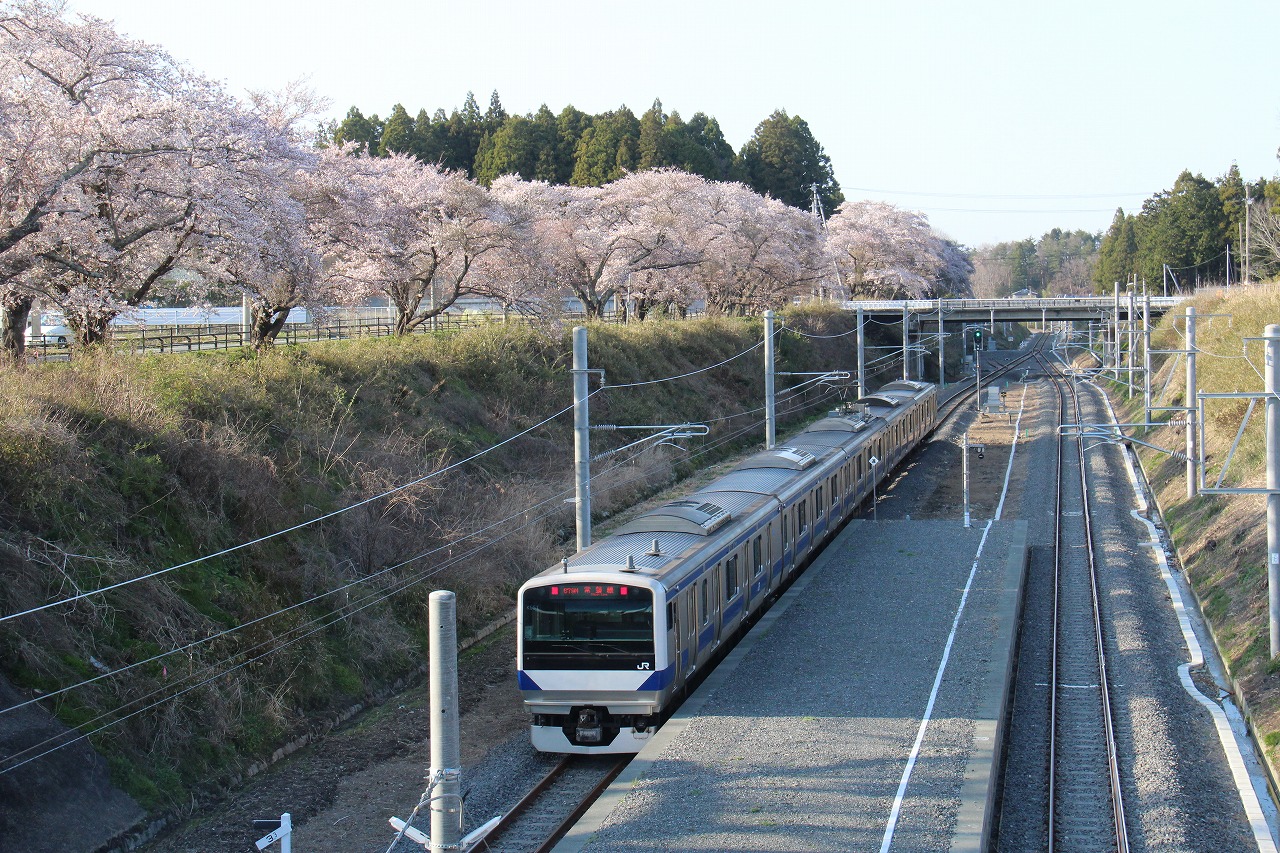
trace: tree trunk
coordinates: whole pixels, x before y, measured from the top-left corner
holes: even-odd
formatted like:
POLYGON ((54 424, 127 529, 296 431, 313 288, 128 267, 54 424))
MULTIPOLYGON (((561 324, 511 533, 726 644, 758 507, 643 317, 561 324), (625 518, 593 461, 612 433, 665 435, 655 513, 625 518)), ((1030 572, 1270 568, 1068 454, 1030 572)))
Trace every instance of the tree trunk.
POLYGON ((68 315, 67 320, 74 332, 76 346, 81 348, 102 345, 107 339, 111 317, 97 317, 87 318, 68 315))
POLYGON ((260 351, 264 348, 272 346, 276 337, 287 320, 291 307, 262 307, 254 305, 252 311, 250 338, 250 344, 256 351, 260 351))
POLYGON ((5 302, 0 313, 0 352, 3 352, 5 359, 16 365, 24 364, 25 354, 26 329, 34 297, 20 296, 5 302))

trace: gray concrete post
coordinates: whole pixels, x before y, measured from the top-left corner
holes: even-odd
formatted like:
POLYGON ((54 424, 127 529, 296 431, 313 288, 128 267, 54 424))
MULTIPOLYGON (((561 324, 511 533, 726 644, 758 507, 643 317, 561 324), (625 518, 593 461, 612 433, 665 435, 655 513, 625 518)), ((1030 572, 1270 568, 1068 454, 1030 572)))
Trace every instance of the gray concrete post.
POLYGON ((939 297, 938 303, 938 383, 940 387, 945 388, 946 384, 945 379, 945 339, 943 309, 943 300, 939 297))
MULTIPOLYGON (((775 374, 774 322, 775 316, 773 310, 767 310, 765 314, 765 336, 764 349, 765 371, 765 407, 766 449, 773 449, 776 444, 776 422, 775 411, 776 405, 775 374)), ((859 337, 859 348, 861 351, 861 337, 859 337)))
POLYGON ((864 345, 865 321, 864 310, 861 306, 856 311, 857 333, 857 370, 858 388, 857 393, 859 401, 866 395, 866 388, 865 350, 864 345))
POLYGON ((1186 311, 1186 386, 1184 404, 1187 408, 1186 415, 1186 493, 1187 499, 1195 498, 1198 493, 1197 473, 1198 467, 1197 430, 1198 393, 1196 371, 1196 351, 1195 326, 1196 310, 1194 306, 1187 306, 1186 311))
POLYGON ((1121 351, 1120 286, 1119 282, 1114 282, 1114 297, 1112 335, 1112 359, 1113 377, 1117 383, 1120 377, 1121 351))
POLYGON ((439 780, 431 795, 430 808, 432 849, 444 849, 457 845, 462 833, 461 818, 460 740, 459 725, 456 624, 456 604, 454 592, 436 591, 429 595, 430 669, 430 752, 431 756, 430 777, 439 780))
POLYGON ((909 315, 907 307, 904 300, 902 311, 902 354, 903 364, 902 377, 905 381, 910 379, 909 331, 909 315))
POLYGON ((575 475, 575 498, 576 538, 577 550, 581 551, 590 546, 592 540, 591 521, 589 415, 588 401, 587 332, 586 327, 574 327, 573 334, 572 372, 573 376, 575 475))
POLYGON ((1136 322, 1136 313, 1135 306, 1136 294, 1131 287, 1128 293, 1128 313, 1126 326, 1128 350, 1127 357, 1127 399, 1132 399, 1134 392, 1134 381, 1136 322))
POLYGON ((1143 329, 1143 380, 1145 423, 1151 423, 1151 356, 1150 352, 1151 338, 1150 311, 1150 296, 1144 290, 1143 299, 1142 319, 1143 329))
POLYGON ((1266 399, 1266 485, 1269 492, 1267 496, 1267 561, 1269 592, 1269 612, 1270 654, 1273 658, 1280 654, 1280 395, 1280 325, 1272 324, 1265 327, 1266 348, 1264 389, 1268 395, 1266 399))

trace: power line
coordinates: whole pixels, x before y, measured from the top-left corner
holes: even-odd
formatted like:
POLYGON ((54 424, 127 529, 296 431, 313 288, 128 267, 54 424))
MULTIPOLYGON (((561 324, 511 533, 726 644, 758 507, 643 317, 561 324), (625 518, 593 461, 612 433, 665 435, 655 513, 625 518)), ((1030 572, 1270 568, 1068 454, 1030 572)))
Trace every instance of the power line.
POLYGON ((934 192, 882 189, 859 187, 846 187, 845 191, 850 191, 942 198, 959 198, 1005 200, 1074 200, 1137 197, 1148 197, 1153 194, 1149 192, 1121 192, 1090 194, 990 194, 934 192))

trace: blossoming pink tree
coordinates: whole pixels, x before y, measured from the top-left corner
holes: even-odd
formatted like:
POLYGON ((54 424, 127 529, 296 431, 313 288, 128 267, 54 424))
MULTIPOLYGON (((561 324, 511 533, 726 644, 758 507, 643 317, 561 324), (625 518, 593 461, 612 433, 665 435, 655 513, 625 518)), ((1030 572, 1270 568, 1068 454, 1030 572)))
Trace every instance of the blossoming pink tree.
POLYGON ((738 315, 751 314, 785 305, 792 297, 806 293, 812 284, 822 278, 829 261, 823 250, 821 224, 815 216, 773 199, 761 196, 742 184, 727 183, 713 185, 714 195, 710 202, 715 233, 698 272, 710 313, 738 315))
POLYGON ((853 295, 877 298, 921 298, 933 295, 949 263, 947 245, 932 229, 923 213, 905 210, 882 202, 845 202, 827 224, 827 247, 843 274, 844 280, 853 295))
POLYGON ((600 187, 558 186, 509 178, 502 191, 522 194, 523 200, 537 208, 526 249, 544 279, 565 296, 578 299, 587 317, 601 317, 614 297, 625 291, 629 276, 641 273, 691 267, 702 261, 703 243, 698 233, 705 225, 704 179, 676 170, 665 169, 636 173, 600 187))
POLYGON ((11 353, 21 353, 21 329, 33 298, 41 295, 61 308, 81 344, 101 341, 112 318, 153 298, 175 295, 200 298, 211 284, 227 279, 218 261, 266 251, 261 242, 284 240, 284 225, 301 226, 301 217, 275 215, 274 228, 262 224, 269 208, 278 207, 303 158, 295 127, 304 98, 297 92, 276 101, 260 97, 246 109, 211 82, 183 68, 158 48, 120 36, 108 22, 88 16, 68 19, 61 4, 44 0, 7 0, 0 5, 1 144, 15 154, 0 161, 0 298, 5 310, 5 343, 11 353), (196 276, 172 277, 180 269, 204 272, 196 276), (232 240, 248 242, 229 251, 232 240))
POLYGON ((396 334, 406 334, 451 307, 482 276, 477 274, 511 246, 518 220, 484 188, 457 171, 443 170, 400 153, 384 158, 353 156, 346 149, 325 152, 325 167, 332 177, 328 184, 333 197, 342 199, 331 208, 325 224, 325 253, 331 257, 329 277, 351 289, 364 289, 386 294, 396 309, 396 334))

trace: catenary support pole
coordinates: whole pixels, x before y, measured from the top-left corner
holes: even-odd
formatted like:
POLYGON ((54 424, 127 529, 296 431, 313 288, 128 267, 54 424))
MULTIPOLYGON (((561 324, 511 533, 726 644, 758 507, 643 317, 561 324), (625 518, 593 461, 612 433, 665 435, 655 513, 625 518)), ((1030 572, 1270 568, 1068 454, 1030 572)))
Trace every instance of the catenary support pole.
POLYGON ((943 301, 941 297, 938 300, 938 383, 941 388, 945 388, 946 384, 945 375, 945 339, 943 309, 943 301))
POLYGON ((1280 325, 1270 324, 1264 330, 1266 352, 1265 363, 1266 419, 1266 486, 1269 491, 1267 498, 1267 561, 1269 592, 1269 624, 1270 654, 1273 659, 1280 653, 1280 395, 1280 325))
POLYGON ((1126 326, 1128 351, 1127 356, 1127 399, 1132 399, 1134 391, 1135 346, 1136 338, 1136 295, 1134 287, 1130 287, 1128 294, 1128 313, 1126 326))
MULTIPOLYGON (((766 449, 774 449, 776 442, 776 428, 775 409, 776 403, 775 380, 774 322, 775 316, 773 310, 765 311, 765 336, 764 349, 765 371, 765 407, 766 449)), ((861 332, 859 338, 859 351, 861 354, 861 332)))
POLYGON ((1121 329, 1120 300, 1120 282, 1114 282, 1114 299, 1112 333, 1112 357, 1113 377, 1115 381, 1119 383, 1120 376, 1121 354, 1121 329))
POLYGON ((910 379, 909 329, 909 316, 908 309, 904 301, 902 312, 902 358, 903 362, 902 377, 905 381, 910 379))
POLYGON ((439 780, 432 793, 430 807, 432 849, 448 849, 456 846, 461 837, 461 796, 456 624, 456 602, 454 592, 439 590, 429 595, 430 669, 430 751, 431 757, 430 778, 439 780))
POLYGON ((1143 384, 1145 417, 1143 422, 1151 424, 1151 356, 1150 352, 1151 338, 1150 311, 1150 296, 1146 291, 1144 279, 1143 306, 1142 310, 1143 364, 1143 384))
POLYGON ((966 529, 971 528, 971 523, 969 497, 969 484, 970 480, 969 469, 969 450, 968 431, 964 431, 962 438, 962 469, 963 491, 963 524, 966 529))
POLYGON ((1198 408, 1197 393, 1196 358, 1196 310, 1194 306, 1187 306, 1185 319, 1186 331, 1186 386, 1184 398, 1186 425, 1186 495, 1188 499, 1196 498, 1198 492, 1197 476, 1198 466, 1197 433, 1197 412, 1198 408))
POLYGON ((857 377, 858 385, 857 394, 860 401, 866 394, 865 344, 865 317, 863 308, 859 306, 856 310, 857 336, 857 377))
POLYGON ((586 327, 575 327, 573 331, 573 376, 575 473, 576 540, 577 550, 582 551, 592 543, 591 518, 589 418, 588 401, 587 334, 586 327))

